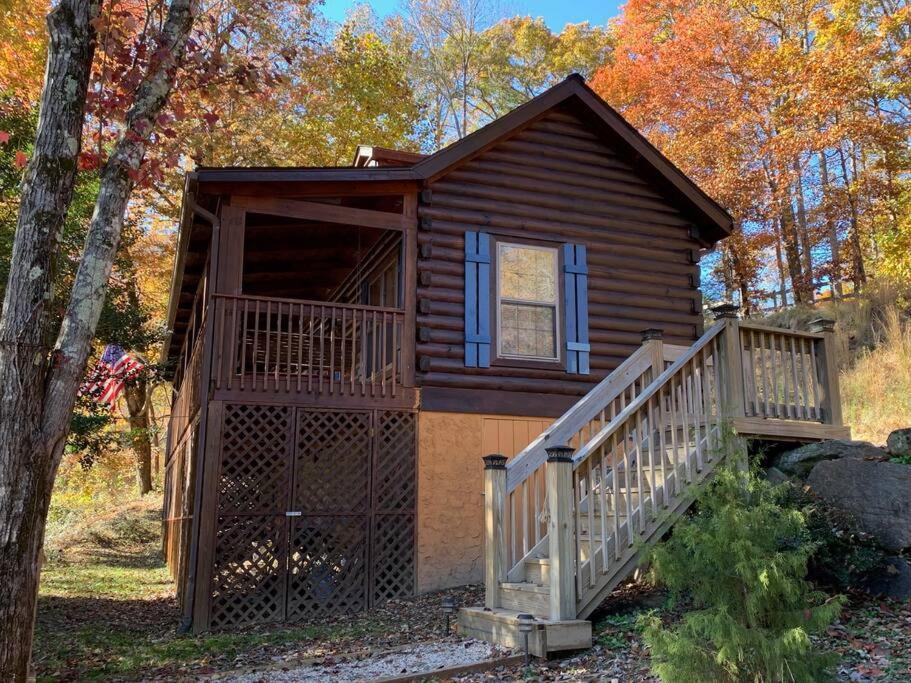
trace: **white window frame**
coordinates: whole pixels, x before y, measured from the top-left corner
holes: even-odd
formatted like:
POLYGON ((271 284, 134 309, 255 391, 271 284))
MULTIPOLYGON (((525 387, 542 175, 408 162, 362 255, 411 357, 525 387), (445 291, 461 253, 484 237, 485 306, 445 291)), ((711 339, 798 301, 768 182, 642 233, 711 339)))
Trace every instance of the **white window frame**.
POLYGON ((560 306, 561 292, 559 276, 559 248, 542 246, 518 242, 496 241, 496 290, 495 303, 496 307, 497 357, 503 359, 537 361, 559 363, 561 359, 560 317, 561 311, 560 306), (501 255, 504 249, 509 247, 549 252, 553 254, 553 270, 555 289, 554 302, 505 298, 501 297, 501 278, 502 268, 501 255), (554 308, 554 356, 536 356, 504 353, 502 349, 502 324, 501 305, 504 302, 508 304, 545 306, 554 308))

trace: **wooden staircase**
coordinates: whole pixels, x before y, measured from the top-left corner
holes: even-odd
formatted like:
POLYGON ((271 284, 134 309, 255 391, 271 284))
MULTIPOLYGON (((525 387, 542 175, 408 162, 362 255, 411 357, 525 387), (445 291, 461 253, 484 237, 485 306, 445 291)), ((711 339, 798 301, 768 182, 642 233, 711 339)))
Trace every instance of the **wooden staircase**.
POLYGON ((592 626, 586 619, 606 597, 638 565, 641 554, 659 539, 694 501, 701 485, 725 459, 745 465, 747 438, 808 441, 849 436, 849 430, 842 425, 831 324, 824 321, 811 333, 768 328, 724 315, 690 348, 663 344, 657 331, 645 331, 642 347, 511 461, 500 455, 485 456, 485 606, 460 609, 460 632, 509 647, 521 647, 520 615, 533 615, 530 650, 539 657, 554 651, 590 647, 592 626))

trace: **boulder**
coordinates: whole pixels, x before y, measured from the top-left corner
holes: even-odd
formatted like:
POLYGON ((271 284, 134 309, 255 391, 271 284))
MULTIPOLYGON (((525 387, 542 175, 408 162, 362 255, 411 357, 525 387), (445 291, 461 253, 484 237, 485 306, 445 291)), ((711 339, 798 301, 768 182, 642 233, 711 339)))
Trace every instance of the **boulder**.
POLYGON ((887 449, 890 455, 897 456, 911 456, 911 428, 905 428, 892 431, 887 438, 887 449))
POLYGON ((854 518, 860 529, 874 536, 883 548, 895 552, 911 546, 911 465, 867 460, 846 457, 839 460, 828 460, 819 462, 813 467, 807 482, 815 494, 833 507, 843 510, 854 518))
POLYGON ((776 467, 771 467, 765 470, 765 479, 775 486, 790 480, 789 477, 776 467))
POLYGON ((891 557, 886 560, 884 567, 866 579, 861 587, 870 594, 885 598, 902 601, 911 598, 911 565, 902 557, 891 557))
POLYGON ((886 457, 886 453, 880 448, 866 441, 835 440, 829 440, 809 444, 782 454, 776 464, 777 468, 786 474, 803 478, 807 476, 816 464, 822 461, 846 458, 863 459, 872 458, 881 459, 886 457))

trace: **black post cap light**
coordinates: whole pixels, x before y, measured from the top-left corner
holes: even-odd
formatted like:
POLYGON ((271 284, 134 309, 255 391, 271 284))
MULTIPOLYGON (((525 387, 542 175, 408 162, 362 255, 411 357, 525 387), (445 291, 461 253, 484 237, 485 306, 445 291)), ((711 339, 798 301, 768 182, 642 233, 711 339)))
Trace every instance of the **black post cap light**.
POLYGON ((547 462, 572 462, 573 458, 574 449, 567 445, 559 445, 545 448, 548 457, 547 462))
POLYGON ((499 454, 490 454, 482 458, 485 464, 485 469, 494 470, 499 470, 506 469, 506 463, 507 459, 506 456, 499 454))
POLYGON ((727 302, 711 307, 710 309, 715 320, 726 319, 737 319, 740 308, 738 304, 727 302))
POLYGON ((835 321, 829 318, 819 317, 809 322, 810 331, 818 333, 821 332, 834 332, 835 321))

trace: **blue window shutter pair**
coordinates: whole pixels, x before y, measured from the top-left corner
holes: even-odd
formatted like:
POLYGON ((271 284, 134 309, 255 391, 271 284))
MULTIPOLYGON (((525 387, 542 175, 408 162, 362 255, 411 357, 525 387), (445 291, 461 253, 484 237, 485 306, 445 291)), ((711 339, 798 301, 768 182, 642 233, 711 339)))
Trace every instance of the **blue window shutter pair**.
MULTIPOLYGON (((470 231, 465 233, 465 367, 490 367, 491 327, 491 265, 490 234, 470 231)), ((573 374, 589 374, 589 355, 586 248, 582 245, 565 244, 564 249, 564 271, 566 371, 573 374)))
POLYGON ((465 233, 465 367, 490 367, 491 330, 490 293, 491 280, 490 271, 490 234, 470 231, 465 233))
POLYGON ((566 372, 574 374, 590 374, 589 364, 590 348, 588 329, 588 305, 586 249, 584 245, 564 244, 564 284, 566 359, 566 372))

